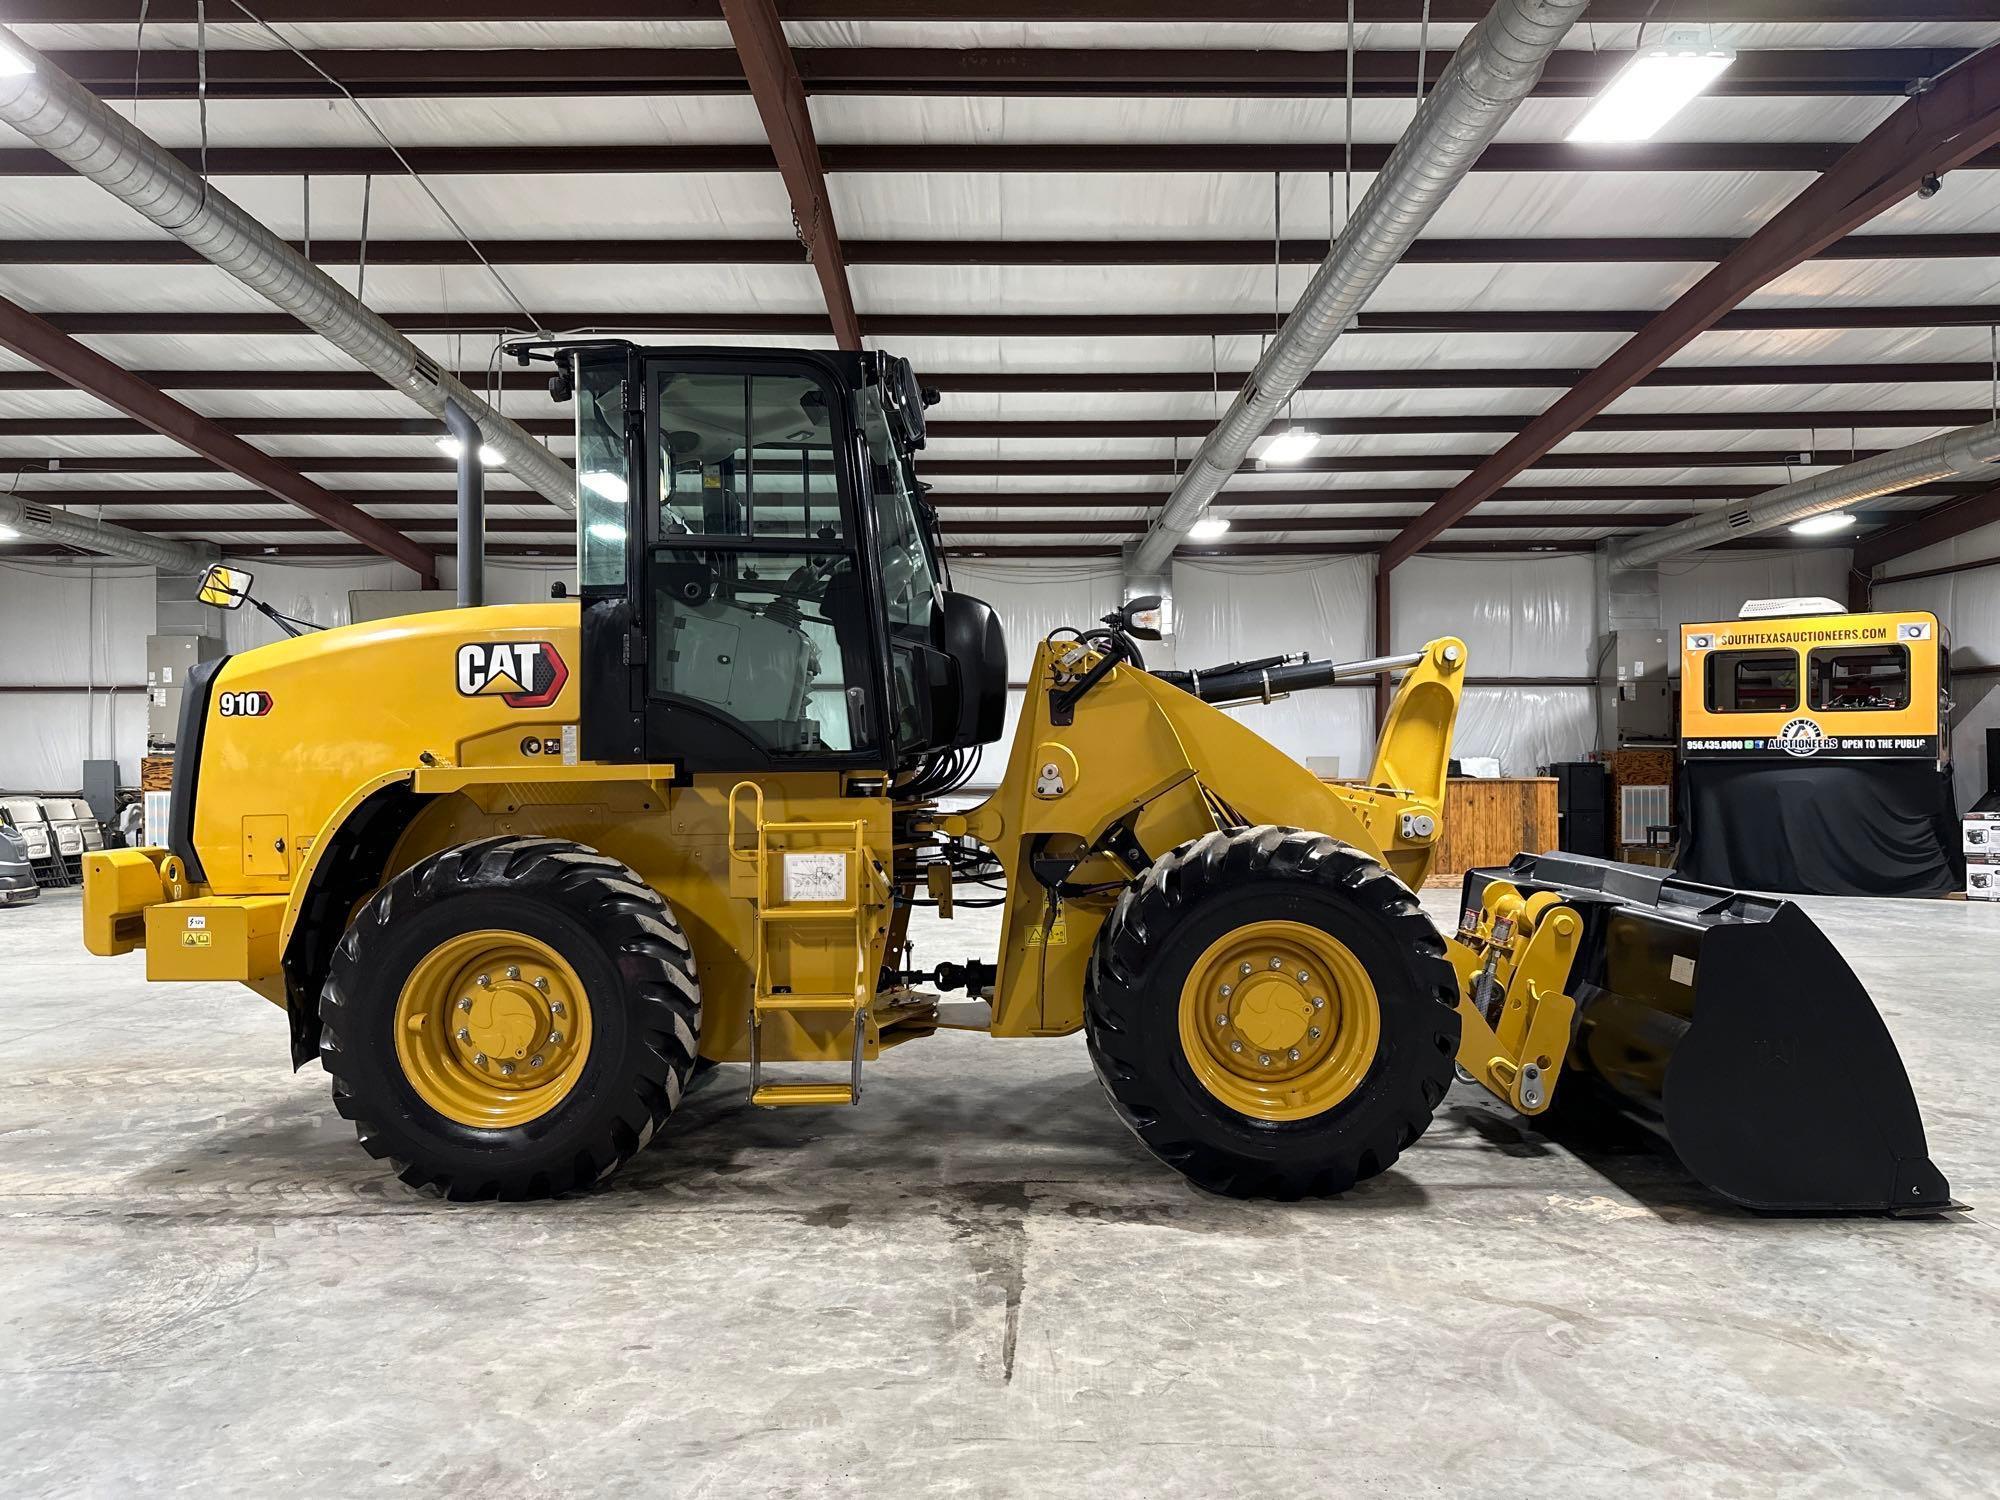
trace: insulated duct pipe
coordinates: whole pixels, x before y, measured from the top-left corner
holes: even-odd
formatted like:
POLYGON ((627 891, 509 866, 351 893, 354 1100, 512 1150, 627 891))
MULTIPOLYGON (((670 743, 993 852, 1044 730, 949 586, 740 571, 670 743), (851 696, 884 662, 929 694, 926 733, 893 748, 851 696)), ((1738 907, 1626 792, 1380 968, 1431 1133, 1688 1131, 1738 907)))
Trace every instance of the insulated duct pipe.
POLYGON ((1608 558, 1613 568, 1636 568, 1841 509, 1868 499, 1979 470, 2000 460, 2000 421, 1952 432, 1772 490, 1736 505, 1719 508, 1628 541, 1611 545, 1608 558))
POLYGON ((0 77, 0 122, 6 123, 321 335, 433 415, 443 418, 447 400, 455 400, 476 419, 486 441, 523 482, 566 511, 575 511, 575 472, 516 424, 504 417, 275 234, 153 140, 2 27, 0 47, 18 53, 33 69, 0 77))
MULTIPOLYGON (((105 555, 151 564, 163 571, 192 574, 205 568, 217 555, 214 548, 160 538, 12 496, 0 495, 0 527, 19 533, 22 538, 71 546, 105 555)), ((6 548, 0 543, 0 560, 5 558, 6 548)))
POLYGON ((1157 572, 1301 385, 1536 83, 1547 59, 1585 8, 1587 0, 1500 0, 1457 48, 1449 64, 1245 385, 1180 479, 1130 560, 1132 572, 1157 572))

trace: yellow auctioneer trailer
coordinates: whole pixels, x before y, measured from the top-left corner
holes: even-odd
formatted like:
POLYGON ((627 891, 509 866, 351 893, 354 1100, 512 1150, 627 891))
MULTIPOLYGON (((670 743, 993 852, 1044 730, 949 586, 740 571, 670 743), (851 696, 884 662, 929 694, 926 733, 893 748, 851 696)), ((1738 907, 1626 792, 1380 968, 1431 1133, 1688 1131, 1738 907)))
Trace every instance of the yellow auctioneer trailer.
POLYGON ((1744 618, 1682 626, 1680 873, 1702 882, 1797 893, 1894 896, 1942 895, 1960 888, 1964 878, 1949 765, 1948 642, 1936 616, 1924 611, 1847 614, 1831 601, 1789 600, 1746 605, 1744 618))
POLYGON ((1944 723, 1947 640, 1935 616, 1922 611, 1857 614, 1806 614, 1683 625, 1682 630, 1681 750, 1685 756, 1892 757, 1939 761, 1949 758, 1944 723))

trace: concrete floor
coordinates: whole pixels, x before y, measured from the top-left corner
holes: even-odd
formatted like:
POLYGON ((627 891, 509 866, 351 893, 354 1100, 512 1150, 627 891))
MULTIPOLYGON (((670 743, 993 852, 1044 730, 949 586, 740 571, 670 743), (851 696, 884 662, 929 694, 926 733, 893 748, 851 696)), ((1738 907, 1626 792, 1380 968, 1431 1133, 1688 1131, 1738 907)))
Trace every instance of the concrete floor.
MULTIPOLYGON (((1765 1220, 1709 1202, 1670 1161, 1639 1154, 1588 1164, 1461 1089, 1399 1167, 1342 1200, 1286 1207, 1208 1199, 1151 1160, 1111 1115, 1078 1040, 1027 1045, 954 1034, 886 1057, 859 1110, 762 1113, 742 1103, 742 1069, 720 1069, 650 1150, 602 1193, 557 1205, 452 1207, 412 1196, 359 1152, 317 1069, 290 1075, 279 1014, 236 987, 145 987, 139 960, 85 957, 73 892, 0 916, 11 1016, 0 1036, 0 1489, 10 1496, 135 1494, 588 1496, 1641 1495, 1991 1495, 2000 1458, 2000 1246, 1989 1214, 1915 1222, 1765 1220)), ((1962 1200, 2000 1210, 1994 1078, 2000 1071, 2000 908, 1937 903, 1808 902, 1875 993, 1916 1082, 1936 1158, 1962 1200)), ((981 952, 978 928, 963 921, 919 949, 920 962, 981 952)))

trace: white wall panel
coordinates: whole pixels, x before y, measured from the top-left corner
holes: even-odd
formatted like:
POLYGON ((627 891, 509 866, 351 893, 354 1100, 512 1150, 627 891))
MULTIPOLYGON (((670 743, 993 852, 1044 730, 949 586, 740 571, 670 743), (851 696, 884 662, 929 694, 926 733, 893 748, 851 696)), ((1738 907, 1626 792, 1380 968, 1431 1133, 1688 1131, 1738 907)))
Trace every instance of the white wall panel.
POLYGON ((137 786, 140 757, 144 754, 147 718, 144 690, 116 693, 69 690, 57 692, 0 693, 0 790, 74 795, 81 790, 83 760, 113 758, 119 762, 121 784, 137 786))
MULTIPOLYGON (((1822 596, 1845 602, 1849 552, 1844 547, 1806 551, 1731 556, 1711 554, 1665 561, 1658 568, 1661 623, 1669 633, 1685 623, 1734 619, 1747 599, 1822 596)), ((1677 657, 1670 657, 1670 670, 1678 671, 1677 657)))
POLYGON ((154 578, 150 568, 105 564, 92 568, 54 562, 10 562, 0 559, 0 638, 9 644, 0 666, 0 683, 14 685, 142 684, 146 669, 146 637, 155 629, 154 578))
POLYGON ((1571 677, 1593 672, 1595 626, 1593 562, 1587 557, 1565 555, 1531 559, 1416 557, 1393 573, 1391 651, 1410 651, 1439 636, 1455 634, 1467 642, 1471 677, 1571 677))
POLYGON ((1087 629, 1120 604, 1121 576, 1117 563, 1096 564, 1058 560, 1042 563, 967 560, 952 562, 951 571, 953 588, 987 601, 999 615, 1007 640, 1010 681, 1025 681, 1037 644, 1059 625, 1087 629))
POLYGON ((1320 563, 1176 562, 1172 574, 1177 619, 1174 658, 1178 665, 1196 667, 1281 653, 1349 660, 1369 655, 1368 636, 1372 596, 1373 560, 1363 557, 1338 557, 1320 563))
MULTIPOLYGON (((1958 804, 1964 810, 1984 794, 1989 777, 1985 745, 1986 730, 2000 725, 2000 674, 1989 670, 2000 665, 2000 568, 1980 568, 1902 583, 1877 584, 1872 594, 1876 607, 1883 609, 1926 609, 1936 614, 1950 638, 1954 671, 1952 736, 1958 804)), ((1993 524, 1895 560, 1886 568, 1889 573, 1910 572, 2000 556, 2000 524, 1993 524)))

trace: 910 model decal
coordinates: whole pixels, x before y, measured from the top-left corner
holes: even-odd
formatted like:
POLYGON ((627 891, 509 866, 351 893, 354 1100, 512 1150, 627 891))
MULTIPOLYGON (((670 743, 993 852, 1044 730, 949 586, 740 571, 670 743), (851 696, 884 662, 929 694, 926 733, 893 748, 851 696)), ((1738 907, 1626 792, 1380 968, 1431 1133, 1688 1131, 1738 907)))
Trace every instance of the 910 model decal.
POLYGON ((461 696, 497 696, 510 708, 544 708, 553 703, 568 680, 568 668, 552 643, 545 641, 465 642, 456 651, 456 688, 461 696))
POLYGON ((217 694, 217 713, 223 718, 262 717, 268 715, 274 706, 274 697, 269 692, 257 690, 227 691, 217 694))

